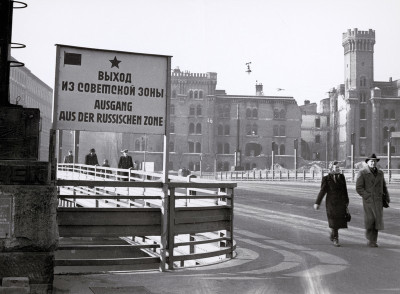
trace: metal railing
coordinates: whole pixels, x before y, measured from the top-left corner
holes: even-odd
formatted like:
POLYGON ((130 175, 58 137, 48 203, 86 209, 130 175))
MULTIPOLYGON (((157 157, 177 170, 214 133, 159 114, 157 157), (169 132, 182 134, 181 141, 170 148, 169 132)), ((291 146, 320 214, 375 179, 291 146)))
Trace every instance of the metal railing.
POLYGON ((58 212, 59 232, 61 239, 56 265, 60 267, 83 266, 154 266, 158 265, 160 269, 181 267, 214 262, 233 257, 235 246, 233 235, 233 204, 235 183, 220 182, 198 179, 192 176, 186 177, 170 176, 168 185, 161 182, 162 175, 158 173, 69 164, 59 164, 58 169, 59 205, 58 212), (127 255, 120 255, 108 258, 90 258, 77 254, 82 258, 74 258, 69 253, 85 250, 99 251, 105 257, 108 252, 125 251, 127 255), (99 244, 99 238, 119 239, 112 244, 99 244), (163 250, 166 251, 166 259, 162 258, 163 250), (166 246, 162 241, 162 237, 167 239, 166 246), (164 188, 168 190, 166 198, 164 188))
MULTIPOLYGON (((202 178, 209 179, 213 179, 223 181, 320 181, 323 177, 329 173, 329 169, 323 169, 319 170, 273 170, 257 170, 235 171, 223 171, 215 173, 208 173, 202 172, 202 178)), ((391 169, 388 173, 388 169, 382 169, 387 183, 400 182, 400 169, 391 169)), ((347 181, 354 182, 360 169, 342 169, 342 172, 345 176, 347 181)))

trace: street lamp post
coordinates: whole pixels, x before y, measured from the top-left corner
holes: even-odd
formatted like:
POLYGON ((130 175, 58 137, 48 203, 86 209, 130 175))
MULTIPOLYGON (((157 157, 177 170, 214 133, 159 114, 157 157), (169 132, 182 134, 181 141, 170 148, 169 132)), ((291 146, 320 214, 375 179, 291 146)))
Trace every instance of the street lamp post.
POLYGON ((200 170, 200 177, 202 177, 202 167, 203 153, 200 153, 200 164, 199 168, 200 170))
POLYGON ((298 143, 298 139, 295 139, 294 142, 294 164, 295 178, 297 181, 297 155, 298 143))
POLYGON ((240 125, 239 108, 239 104, 237 104, 237 130, 236 143, 236 147, 234 159, 235 163, 235 170, 241 170, 241 159, 240 140, 240 125))
POLYGON ((390 172, 391 164, 391 134, 389 129, 388 128, 388 133, 387 150, 387 158, 388 164, 387 162, 388 174, 388 183, 390 183, 391 179, 391 170, 390 172))
POLYGON ((351 136, 351 167, 352 181, 354 181, 354 151, 355 137, 355 133, 352 133, 351 136))
POLYGON ((276 142, 272 141, 272 150, 271 152, 272 164, 271 168, 272 172, 272 180, 274 180, 274 157, 275 143, 276 142))

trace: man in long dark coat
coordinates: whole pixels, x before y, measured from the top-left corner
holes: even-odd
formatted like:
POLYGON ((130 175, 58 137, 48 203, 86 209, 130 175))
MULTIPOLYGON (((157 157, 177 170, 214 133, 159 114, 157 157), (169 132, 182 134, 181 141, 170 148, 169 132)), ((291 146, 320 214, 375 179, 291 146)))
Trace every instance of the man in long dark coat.
POLYGON ((90 149, 90 153, 85 156, 85 165, 99 165, 97 156, 95 152, 95 150, 96 149, 92 148, 90 149))
MULTIPOLYGON (((97 156, 94 148, 91 148, 90 151, 90 153, 85 156, 85 165, 92 165, 94 166, 99 165, 97 156)), ((92 172, 87 173, 90 175, 94 175, 96 173, 92 172)), ((86 168, 89 169, 91 168, 86 168)))
MULTIPOLYGON (((64 157, 64 163, 70 164, 74 163, 73 157, 73 153, 72 150, 69 150, 68 153, 69 154, 64 157)), ((70 166, 66 169, 68 170, 72 170, 72 167, 70 166)))
MULTIPOLYGON (((133 161, 131 156, 129 155, 128 154, 128 149, 125 149, 121 151, 123 153, 119 160, 118 164, 118 168, 123 169, 128 169, 133 168, 133 161)), ((126 181, 129 179, 125 177, 129 176, 127 172, 119 172, 119 174, 125 176, 121 179, 123 180, 126 181)))
POLYGON ((380 159, 377 158, 375 154, 373 154, 365 160, 367 166, 358 172, 356 183, 356 191, 363 198, 364 219, 364 223, 366 231, 367 246, 372 247, 377 247, 378 230, 384 230, 383 213, 383 196, 388 204, 390 199, 383 172, 377 168, 377 163, 380 159))
POLYGON ((73 163, 73 153, 70 149, 68 152, 68 156, 67 154, 64 159, 64 163, 73 163))
POLYGON ((347 189, 346 180, 343 174, 341 174, 337 161, 335 161, 330 163, 330 173, 322 178, 321 188, 314 205, 314 209, 318 210, 321 203, 326 193, 326 210, 329 226, 331 229, 330 239, 335 247, 340 247, 338 230, 342 228, 347 228, 347 221, 345 217, 349 201, 347 189))

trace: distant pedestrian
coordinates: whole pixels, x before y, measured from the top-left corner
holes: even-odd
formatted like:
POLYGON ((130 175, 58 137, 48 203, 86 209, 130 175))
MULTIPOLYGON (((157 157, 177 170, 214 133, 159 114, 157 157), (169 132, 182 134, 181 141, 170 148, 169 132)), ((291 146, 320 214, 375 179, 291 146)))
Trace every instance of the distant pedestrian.
POLYGON ((333 243, 334 246, 339 247, 339 229, 343 228, 347 228, 347 221, 345 217, 347 209, 348 209, 349 201, 347 189, 346 180, 343 174, 341 174, 338 161, 334 161, 329 164, 330 173, 322 178, 321 187, 320 191, 314 205, 314 209, 318 210, 325 195, 327 195, 326 200, 326 210, 329 226, 331 229, 330 239, 333 243))
POLYGON ((105 167, 110 167, 109 163, 107 159, 104 159, 102 166, 105 167))
POLYGON ((365 228, 366 230, 367 246, 372 247, 378 247, 377 241, 378 237, 378 231, 384 229, 383 214, 383 199, 389 204, 390 199, 383 172, 377 168, 377 163, 380 159, 373 154, 365 160, 367 166, 358 172, 356 183, 356 191, 363 198, 364 221, 365 228))
MULTIPOLYGON (((105 174, 111 174, 111 170, 107 169, 102 169, 102 173, 104 173, 100 176, 104 177, 109 178, 109 176, 105 174)), ((103 167, 109 168, 110 167, 109 163, 107 159, 104 159, 102 166, 103 167)))
POLYGON ((98 160, 95 149, 93 148, 91 148, 90 151, 90 153, 85 156, 85 165, 99 165, 98 160))
POLYGON ((74 163, 73 160, 73 154, 72 150, 69 150, 68 153, 69 154, 64 157, 64 163, 74 163))
POLYGON ((69 154, 64 157, 64 163, 68 165, 67 169, 66 167, 65 169, 71 171, 72 169, 73 168, 69 165, 74 163, 73 154, 72 150, 69 150, 68 153, 69 154))
MULTIPOLYGON (((94 148, 91 148, 90 151, 90 153, 85 156, 85 165, 91 165, 95 166, 99 165, 97 156, 94 148)), ((94 172, 91 172, 87 174, 94 175, 94 172)), ((91 168, 86 168, 89 169, 91 168)))
MULTIPOLYGON (((121 150, 122 155, 121 156, 118 163, 118 168, 123 169, 128 169, 133 168, 133 161, 131 156, 129 155, 128 154, 128 149, 125 149, 121 150)), ((128 172, 119 172, 120 175, 123 176, 122 179, 123 181, 127 181, 129 179, 127 178, 129 174, 128 172)))

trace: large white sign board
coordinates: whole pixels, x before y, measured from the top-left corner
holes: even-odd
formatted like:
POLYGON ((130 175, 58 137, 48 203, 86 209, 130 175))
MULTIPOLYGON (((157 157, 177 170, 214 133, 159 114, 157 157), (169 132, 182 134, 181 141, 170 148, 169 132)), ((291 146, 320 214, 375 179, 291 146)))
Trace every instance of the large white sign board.
POLYGON ((138 133, 157 134, 164 134, 166 128, 167 84, 167 75, 169 74, 168 61, 169 56, 144 54, 77 47, 62 45, 57 45, 56 76, 53 109, 53 128, 63 130, 76 130, 100 132, 138 133))

